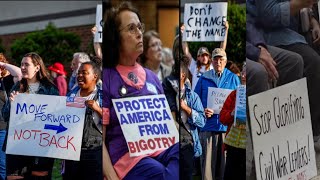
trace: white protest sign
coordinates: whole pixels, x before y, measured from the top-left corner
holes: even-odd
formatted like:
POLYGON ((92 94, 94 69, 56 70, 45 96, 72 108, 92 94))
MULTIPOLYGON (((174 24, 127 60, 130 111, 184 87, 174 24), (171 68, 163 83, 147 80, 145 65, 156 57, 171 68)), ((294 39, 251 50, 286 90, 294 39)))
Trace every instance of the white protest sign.
POLYGON ((184 21, 185 29, 183 35, 183 41, 224 41, 224 39, 226 32, 225 24, 227 20, 227 2, 217 2, 213 3, 186 3, 185 6, 184 17, 184 21))
POLYGON ((304 78, 293 82, 264 92, 248 97, 252 136, 256 170, 257 180, 271 179, 276 180, 307 180, 317 175, 313 137, 309 104, 306 78, 304 78))
POLYGON ((112 101, 123 132, 124 136, 126 140, 129 151, 130 157, 148 154, 152 153, 159 150, 168 148, 179 141, 179 135, 167 101, 165 95, 161 95, 143 96, 137 97, 114 99, 112 101))
POLYGON ((246 85, 241 85, 239 86, 238 87, 236 93, 235 114, 234 117, 234 125, 236 126, 245 128, 246 126, 246 91, 246 85))
POLYGON ((63 96, 55 96, 31 94, 19 94, 11 104, 10 119, 6 152, 7 154, 11 154, 32 156, 49 157, 62 159, 79 160, 80 156, 83 129, 85 113, 85 108, 73 107, 66 106, 67 97, 63 96))
POLYGON ((207 108, 209 108, 213 110, 214 112, 214 114, 220 114, 220 112, 224 104, 224 103, 228 96, 233 90, 227 89, 217 88, 209 87, 208 89, 207 104, 207 108))
POLYGON ((94 37, 94 42, 98 42, 102 43, 102 34, 103 26, 102 11, 102 6, 100 3, 98 6, 97 4, 96 15, 96 26, 97 30, 94 37))

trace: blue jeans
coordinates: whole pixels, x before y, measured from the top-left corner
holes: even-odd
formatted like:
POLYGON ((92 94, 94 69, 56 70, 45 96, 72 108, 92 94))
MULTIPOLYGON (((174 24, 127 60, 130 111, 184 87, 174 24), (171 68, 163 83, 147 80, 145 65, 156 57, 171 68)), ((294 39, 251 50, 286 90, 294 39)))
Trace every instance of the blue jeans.
POLYGON ((3 146, 6 134, 6 130, 0 130, 0 180, 5 180, 6 174, 6 156, 5 152, 2 151, 2 146, 3 146))

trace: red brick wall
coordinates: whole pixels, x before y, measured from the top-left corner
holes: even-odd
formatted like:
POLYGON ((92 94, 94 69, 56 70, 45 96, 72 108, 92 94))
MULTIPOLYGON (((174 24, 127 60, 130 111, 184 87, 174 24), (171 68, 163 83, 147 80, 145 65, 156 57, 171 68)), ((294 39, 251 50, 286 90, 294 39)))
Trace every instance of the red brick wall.
MULTIPOLYGON (((86 52, 88 48, 90 43, 93 43, 93 37, 91 31, 91 27, 92 29, 93 25, 88 25, 84 26, 78 26, 74 27, 62 28, 61 29, 67 32, 72 32, 80 36, 81 37, 81 41, 80 50, 86 52)), ((25 36, 26 33, 14 33, 16 34, 0 35, 0 37, 2 40, 2 44, 6 50, 6 58, 7 56, 9 61, 10 59, 10 47, 15 40, 24 36, 25 36)))

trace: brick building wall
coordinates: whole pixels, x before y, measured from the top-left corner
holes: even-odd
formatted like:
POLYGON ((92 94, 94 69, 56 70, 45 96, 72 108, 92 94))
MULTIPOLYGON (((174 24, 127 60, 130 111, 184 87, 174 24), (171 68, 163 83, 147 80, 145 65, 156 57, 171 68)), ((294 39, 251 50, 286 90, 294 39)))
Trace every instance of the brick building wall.
MULTIPOLYGON (((65 31, 66 32, 72 32, 76 34, 81 37, 80 51, 86 52, 88 53, 90 45, 93 43, 93 37, 91 32, 91 28, 95 25, 91 24, 93 25, 74 26, 76 27, 60 28, 60 29, 65 31)), ((14 41, 17 39, 24 37, 27 33, 13 33, 15 34, 0 35, 0 37, 2 40, 2 44, 4 47, 6 51, 6 53, 5 53, 8 58, 9 62, 11 60, 10 57, 10 48, 14 41)))

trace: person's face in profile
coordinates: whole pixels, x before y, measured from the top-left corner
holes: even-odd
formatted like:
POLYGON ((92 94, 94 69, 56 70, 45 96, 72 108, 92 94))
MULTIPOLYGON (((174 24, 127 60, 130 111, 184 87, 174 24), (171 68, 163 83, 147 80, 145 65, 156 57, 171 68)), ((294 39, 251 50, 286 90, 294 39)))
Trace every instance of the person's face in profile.
POLYGON ((130 56, 132 55, 135 56, 139 56, 142 52, 143 54, 143 39, 142 35, 144 31, 144 25, 142 25, 136 13, 126 10, 119 14, 120 24, 120 29, 119 27, 120 35, 120 39, 121 43, 120 48, 120 53, 123 53, 130 56))
POLYGON ((40 69, 40 65, 35 65, 32 60, 31 57, 24 57, 21 62, 21 68, 22 76, 23 78, 31 80, 31 79, 35 79, 36 77, 36 75, 40 69))

